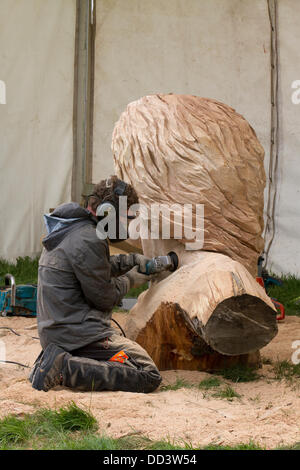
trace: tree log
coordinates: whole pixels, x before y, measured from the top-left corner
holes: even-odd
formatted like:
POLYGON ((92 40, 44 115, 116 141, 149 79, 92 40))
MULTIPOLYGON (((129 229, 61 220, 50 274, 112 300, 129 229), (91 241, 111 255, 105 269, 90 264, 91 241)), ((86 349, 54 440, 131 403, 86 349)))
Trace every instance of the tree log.
MULTIPOLYGON (((224 255, 208 252, 186 252, 178 246, 176 251, 179 257, 180 265, 179 269, 158 282, 153 282, 149 289, 141 294, 137 303, 130 312, 126 327, 126 335, 137 342, 146 349, 160 369, 213 370, 241 363, 254 365, 259 363, 259 355, 257 351, 269 343, 277 333, 276 312, 272 302, 263 289, 241 264, 224 255)), ((170 245, 170 241, 159 241, 166 245, 170 245)))

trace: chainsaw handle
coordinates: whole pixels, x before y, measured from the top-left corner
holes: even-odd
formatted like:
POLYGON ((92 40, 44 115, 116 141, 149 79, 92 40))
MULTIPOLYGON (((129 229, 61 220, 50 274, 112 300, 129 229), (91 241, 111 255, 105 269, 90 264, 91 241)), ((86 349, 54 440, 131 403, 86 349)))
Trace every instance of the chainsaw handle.
POLYGON ((15 307, 16 303, 16 285, 14 276, 8 273, 5 276, 5 285, 11 287, 11 307, 15 307))

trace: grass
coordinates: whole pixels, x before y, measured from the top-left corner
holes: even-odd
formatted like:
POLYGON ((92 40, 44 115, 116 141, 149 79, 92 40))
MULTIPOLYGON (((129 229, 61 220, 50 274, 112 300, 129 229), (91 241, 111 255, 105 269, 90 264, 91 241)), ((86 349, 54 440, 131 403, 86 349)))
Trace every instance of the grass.
POLYGON ((286 361, 277 361, 274 365, 273 369, 275 374, 275 379, 279 380, 283 380, 283 379, 289 382, 293 381, 296 377, 296 379, 300 378, 300 364, 293 364, 288 361, 284 360, 286 361))
POLYGON ((190 383, 183 379, 178 377, 175 383, 174 384, 166 385, 161 386, 160 391, 166 391, 171 390, 175 391, 182 388, 186 388, 190 389, 193 388, 197 388, 201 390, 208 390, 214 388, 215 388, 221 385, 221 382, 219 378, 213 376, 203 380, 198 384, 192 383, 190 383))
POLYGON ((179 390, 177 389, 186 388, 191 388, 195 387, 195 384, 190 383, 183 379, 179 378, 177 378, 175 383, 173 384, 168 385, 164 385, 160 387, 160 391, 179 390))
POLYGON ((268 289, 268 295, 274 298, 284 305, 286 315, 295 315, 300 316, 300 279, 299 279, 292 275, 282 276, 281 279, 283 282, 283 286, 273 286, 268 289))
POLYGON ((241 395, 236 392, 230 385, 226 385, 223 389, 218 391, 211 395, 213 396, 213 397, 225 399, 232 401, 233 398, 241 398, 241 395))
MULTIPOLYGON (((187 389, 195 388, 206 391, 220 387, 222 385, 222 381, 218 377, 212 376, 204 380, 197 384, 187 382, 186 380, 179 377, 176 380, 175 384, 164 385, 160 387, 160 391, 167 391, 171 390, 174 391, 178 390, 182 388, 189 388, 187 389)), ((247 370, 250 368, 242 368, 240 365, 239 367, 227 369, 220 371, 220 375, 235 382, 248 382, 251 380, 255 380, 258 378, 254 375, 251 375, 253 369, 247 370)), ((242 397, 228 384, 225 384, 225 387, 211 395, 214 397, 230 399, 237 397, 238 398, 242 397)))
POLYGON ((213 376, 203 380, 198 384, 198 388, 200 389, 209 390, 209 389, 219 387, 221 384, 220 378, 214 377, 213 376))
POLYGON ((53 410, 47 408, 39 410, 33 414, 26 414, 21 418, 11 415, 6 417, 0 421, 0 449, 4 449, 8 448, 12 445, 19 444, 26 444, 39 447, 46 439, 50 444, 54 437, 59 442, 67 437, 68 433, 93 431, 97 430, 97 421, 89 412, 80 408, 72 401, 68 406, 53 410))
POLYGON ((0 449, 5 448, 10 444, 15 444, 27 440, 29 437, 28 429, 29 425, 29 419, 20 419, 15 416, 9 416, 1 420, 0 427, 0 449))
POLYGON ((203 448, 203 450, 266 450, 265 448, 260 446, 251 440, 249 443, 245 444, 238 444, 235 446, 223 446, 211 444, 203 448))
MULTIPOLYGON (((194 383, 190 383, 188 382, 184 379, 178 377, 176 380, 175 384, 164 385, 160 387, 160 391, 168 391, 170 390, 175 391, 182 388, 186 388, 190 389, 193 388, 207 391, 208 390, 214 389, 218 387, 222 384, 221 380, 217 377, 211 376, 210 378, 204 379, 200 382, 198 384, 194 383)), ((227 394, 229 394, 229 396, 232 392, 231 393, 228 389, 227 394)), ((231 387, 227 386, 229 390, 229 388, 231 387)), ((233 396, 238 396, 236 395, 231 395, 233 396)), ((225 394, 227 397, 226 393, 225 391, 225 394)))
POLYGON ((125 297, 128 298, 136 298, 144 291, 148 289, 148 285, 147 283, 139 287, 135 288, 131 288, 128 292, 125 297))
POLYGON ((236 383, 239 382, 248 382, 257 380, 261 377, 257 373, 255 369, 245 365, 237 365, 229 368, 218 371, 217 374, 222 376, 226 379, 236 383))
MULTIPOLYGON (((175 391, 182 388, 186 388, 190 389, 193 388, 198 389, 203 391, 203 398, 207 398, 207 392, 215 389, 221 386, 222 384, 221 380, 217 377, 211 376, 197 384, 188 382, 181 378, 177 378, 175 384, 165 385, 160 388, 160 391, 168 391, 170 390, 175 391)), ((208 395, 217 398, 226 399, 231 401, 235 398, 242 398, 229 384, 224 384, 223 388, 210 395, 208 395)))
POLYGON ((4 276, 8 273, 12 274, 15 278, 17 284, 37 284, 38 270, 38 257, 32 259, 28 257, 18 257, 16 263, 10 263, 0 258, 0 285, 4 285, 4 276))
POLYGON ((80 408, 72 401, 71 404, 58 410, 54 410, 46 409, 36 413, 38 419, 47 423, 47 426, 50 426, 58 430, 67 431, 85 431, 93 429, 97 429, 97 421, 89 412, 84 410, 80 408))
MULTIPOLYGON (((177 442, 168 440, 153 441, 142 435, 125 436, 117 439, 97 433, 97 421, 90 412, 79 407, 73 402, 68 405, 57 410, 41 409, 32 414, 25 414, 21 417, 10 415, 0 421, 0 450, 20 449, 63 450, 185 450, 189 449, 194 450, 266 450, 255 442, 242 443, 232 446, 224 446, 214 443, 204 446, 199 445, 195 446, 188 442, 181 440, 177 442)), ((279 448, 285 450, 300 450, 300 442, 289 446, 279 448)))

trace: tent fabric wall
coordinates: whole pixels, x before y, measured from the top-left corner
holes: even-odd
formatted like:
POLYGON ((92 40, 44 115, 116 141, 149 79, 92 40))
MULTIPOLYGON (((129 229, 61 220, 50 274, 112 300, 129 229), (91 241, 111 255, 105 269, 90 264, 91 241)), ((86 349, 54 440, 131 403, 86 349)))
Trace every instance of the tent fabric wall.
MULTIPOLYGON (((95 51, 95 86, 93 183, 114 172, 111 151, 111 137, 114 124, 129 102, 151 93, 187 93, 218 99, 232 106, 247 119, 254 128, 266 152, 265 166, 268 171, 270 144, 271 111, 270 94, 270 28, 267 0, 138 0, 96 0, 97 28, 95 51)), ((61 203, 70 200, 73 157, 73 97, 76 0, 0 0, 0 165, 1 187, 0 214, 0 257, 14 259, 18 256, 38 254, 41 248, 40 239, 43 232, 42 214, 61 203)), ((292 102, 292 82, 300 79, 299 62, 299 30, 297 22, 300 12, 299 0, 278 0, 279 94, 280 145, 275 220, 275 235, 267 265, 273 272, 300 274, 300 253, 298 241, 300 226, 299 206, 300 176, 298 157, 300 145, 300 106, 292 102)))
POLYGON ((267 2, 258 0, 156 0, 97 0, 96 5, 97 20, 95 54, 95 85, 93 183, 113 172, 113 163, 111 155, 111 137, 114 124, 128 103, 145 95, 155 93, 169 93, 190 94, 217 99, 230 105, 246 117, 255 129, 264 147, 268 148, 270 137, 270 31, 267 2))
POLYGON ((275 206, 275 234, 269 257, 268 266, 270 270, 276 273, 294 274, 300 277, 300 142, 300 104, 293 103, 292 96, 295 91, 292 87, 293 82, 300 79, 300 30, 299 26, 300 4, 299 0, 279 0, 278 5, 278 39, 279 61, 279 156, 278 174, 277 195, 275 206))
POLYGON ((6 104, 0 104, 0 165, 1 187, 0 210, 0 257, 13 260, 18 256, 39 254, 41 247, 41 237, 43 233, 43 213, 63 202, 70 201, 73 154, 73 91, 76 0, 0 0, 0 79, 6 84, 6 104))
MULTIPOLYGON (((95 53, 95 85, 93 177, 94 183, 114 172, 111 151, 111 137, 114 125, 128 103, 145 95, 155 93, 182 93, 214 98, 232 106, 250 122, 265 150, 265 168, 268 176, 271 132, 270 25, 267 0, 155 0, 96 0, 97 22, 95 53)), ((279 32, 279 72, 280 76, 279 105, 280 130, 279 169, 275 219, 275 236, 268 260, 268 268, 277 273, 292 273, 300 275, 300 255, 297 239, 300 227, 299 201, 299 166, 297 160, 299 149, 299 131, 300 107, 291 103, 291 82, 300 78, 297 68, 299 61, 299 28, 297 22, 300 11, 299 0, 278 0, 279 32)), ((268 196, 268 187, 265 188, 265 203, 268 196)))

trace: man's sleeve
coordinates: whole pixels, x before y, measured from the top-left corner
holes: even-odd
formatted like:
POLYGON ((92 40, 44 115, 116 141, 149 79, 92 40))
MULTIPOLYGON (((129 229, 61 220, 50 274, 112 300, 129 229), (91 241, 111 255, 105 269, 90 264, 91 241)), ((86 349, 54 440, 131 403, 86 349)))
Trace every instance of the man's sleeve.
POLYGON ((111 274, 111 276, 115 277, 124 274, 130 270, 136 265, 134 257, 134 254, 118 254, 120 255, 116 255, 110 256, 111 274))
POLYGON ((125 276, 121 276, 117 278, 111 279, 111 268, 109 260, 108 248, 105 242, 100 240, 94 235, 87 234, 80 239, 80 245, 76 247, 74 255, 72 259, 72 266, 75 274, 80 284, 82 291, 87 302, 90 306, 103 311, 109 311, 115 306, 119 304, 128 291, 130 286, 130 280, 125 276))

